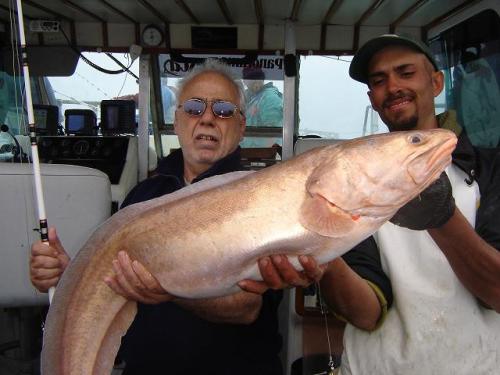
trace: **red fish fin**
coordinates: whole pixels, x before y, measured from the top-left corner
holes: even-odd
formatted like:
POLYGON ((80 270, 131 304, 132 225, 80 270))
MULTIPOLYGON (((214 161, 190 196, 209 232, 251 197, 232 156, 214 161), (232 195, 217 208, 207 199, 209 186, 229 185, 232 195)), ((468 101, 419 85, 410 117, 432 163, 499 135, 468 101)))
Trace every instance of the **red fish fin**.
POLYGON ((137 312, 137 302, 127 301, 119 312, 118 312, 104 337, 102 344, 97 355, 92 374, 110 374, 114 365, 114 361, 120 345, 122 337, 130 326, 137 312))
POLYGON ((352 217, 319 195, 315 194, 313 195, 308 195, 304 201, 301 208, 301 215, 300 222, 306 229, 324 236, 333 237, 340 237, 351 231, 356 226, 354 221, 358 218, 352 217))

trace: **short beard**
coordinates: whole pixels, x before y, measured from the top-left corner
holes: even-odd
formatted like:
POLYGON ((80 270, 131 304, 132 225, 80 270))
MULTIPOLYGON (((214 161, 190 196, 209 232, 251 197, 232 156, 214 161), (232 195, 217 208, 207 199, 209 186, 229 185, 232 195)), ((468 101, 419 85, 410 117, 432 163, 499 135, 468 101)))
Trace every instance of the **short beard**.
POLYGON ((393 132, 394 131, 407 131, 416 129, 418 122, 418 117, 415 115, 408 119, 403 122, 398 122, 386 123, 387 127, 388 127, 389 131, 393 132))

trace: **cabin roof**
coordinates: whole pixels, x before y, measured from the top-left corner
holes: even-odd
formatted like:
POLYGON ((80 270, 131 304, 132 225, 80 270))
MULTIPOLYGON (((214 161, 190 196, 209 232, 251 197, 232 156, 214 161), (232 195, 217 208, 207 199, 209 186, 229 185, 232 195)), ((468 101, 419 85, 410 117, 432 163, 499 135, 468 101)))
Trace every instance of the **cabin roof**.
MULTIPOLYGON (((374 35, 391 32, 410 34, 425 39, 430 27, 477 2, 473 0, 450 0, 444 1, 422 0, 216 0, 22 0, 25 23, 35 20, 55 20, 61 22, 61 27, 71 42, 83 49, 103 48, 110 50, 128 47, 132 44, 142 44, 142 33, 146 25, 152 24, 158 26, 164 34, 164 42, 156 48, 186 50, 193 49, 191 31, 198 27, 232 27, 237 29, 238 50, 281 50, 285 48, 283 25, 290 20, 296 27, 296 49, 315 53, 348 53, 356 50, 362 42, 374 35)), ((48 33, 29 33, 29 44, 62 45, 68 42, 62 36, 48 33)), ((10 24, 9 5, 13 0, 0 0, 0 22, 6 30, 10 24)))

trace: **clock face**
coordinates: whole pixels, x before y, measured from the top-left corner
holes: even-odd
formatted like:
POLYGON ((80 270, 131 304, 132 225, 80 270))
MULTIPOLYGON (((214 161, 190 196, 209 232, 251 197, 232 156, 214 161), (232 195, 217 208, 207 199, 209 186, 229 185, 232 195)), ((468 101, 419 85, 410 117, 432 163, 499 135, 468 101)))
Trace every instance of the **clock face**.
POLYGON ((143 43, 147 46, 159 46, 163 41, 163 33, 161 29, 156 26, 152 25, 148 25, 143 29, 142 36, 143 43))

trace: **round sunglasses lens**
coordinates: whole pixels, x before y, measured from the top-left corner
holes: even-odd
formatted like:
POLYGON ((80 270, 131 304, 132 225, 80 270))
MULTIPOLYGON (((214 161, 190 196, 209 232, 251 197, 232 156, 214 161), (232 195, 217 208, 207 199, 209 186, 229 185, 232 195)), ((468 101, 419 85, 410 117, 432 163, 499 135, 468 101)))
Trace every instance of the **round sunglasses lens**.
POLYGON ((204 102, 199 100, 190 99, 186 101, 185 101, 183 105, 183 110, 184 108, 185 113, 190 114, 188 115, 198 116, 204 113, 205 108, 205 104, 204 102))
POLYGON ((214 102, 212 108, 215 115, 222 118, 228 118, 233 116, 236 109, 235 105, 229 102, 221 101, 217 102, 214 102))

